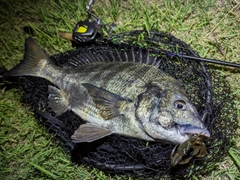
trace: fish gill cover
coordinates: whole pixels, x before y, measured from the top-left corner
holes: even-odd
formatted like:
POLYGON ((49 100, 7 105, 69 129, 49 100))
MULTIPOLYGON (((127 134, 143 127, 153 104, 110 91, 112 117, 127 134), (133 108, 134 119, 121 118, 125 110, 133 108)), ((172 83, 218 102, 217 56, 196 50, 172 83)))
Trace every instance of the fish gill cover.
POLYGON ((224 77, 219 74, 216 69, 210 68, 202 62, 198 62, 184 58, 179 58, 173 54, 182 54, 198 57, 198 54, 191 49, 188 45, 175 37, 165 33, 159 32, 131 31, 133 32, 123 33, 110 38, 108 42, 104 44, 88 44, 74 50, 68 51, 64 53, 52 56, 51 59, 59 66, 66 68, 72 68, 80 65, 86 63, 89 58, 86 54, 104 55, 108 61, 118 61, 117 51, 126 51, 133 59, 140 59, 140 56, 144 58, 149 56, 157 56, 156 63, 159 63, 159 68, 178 80, 183 86, 190 99, 194 104, 202 117, 207 128, 211 134, 210 138, 204 140, 208 153, 206 157, 202 158, 193 158, 188 164, 171 167, 170 155, 174 146, 166 143, 159 143, 151 142, 147 143, 144 141, 118 135, 113 135, 91 143, 82 143, 76 144, 72 142, 71 136, 78 127, 85 122, 78 117, 73 112, 69 111, 58 117, 54 117, 54 115, 48 107, 48 81, 41 78, 33 77, 20 77, 19 82, 24 92, 22 98, 23 102, 31 104, 36 115, 49 130, 56 135, 64 149, 71 154, 72 160, 77 163, 83 163, 110 173, 145 177, 150 175, 154 178, 167 177, 187 177, 194 173, 198 173, 211 168, 211 166, 220 161, 226 154, 230 146, 230 140, 233 136, 237 127, 237 116, 230 87, 224 77), (80 56, 81 60, 76 61, 80 56))

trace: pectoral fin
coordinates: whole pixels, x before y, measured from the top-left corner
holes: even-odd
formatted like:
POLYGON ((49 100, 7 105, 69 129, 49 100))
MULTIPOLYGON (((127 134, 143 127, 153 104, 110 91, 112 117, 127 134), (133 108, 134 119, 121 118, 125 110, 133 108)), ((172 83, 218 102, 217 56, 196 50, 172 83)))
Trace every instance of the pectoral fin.
POLYGON ((113 133, 109 130, 101 127, 99 127, 90 123, 86 123, 86 124, 81 125, 74 133, 71 137, 72 141, 76 143, 87 142, 92 142, 96 140, 100 139, 113 133))
POLYGON ((48 100, 48 105, 53 111, 56 115, 56 116, 60 116, 62 114, 66 111, 67 111, 69 107, 68 106, 68 102, 63 92, 57 88, 53 86, 50 86, 49 84, 48 89, 49 93, 48 100))
POLYGON ((120 96, 110 92, 106 90, 87 83, 86 83, 81 84, 85 87, 92 98, 97 107, 100 111, 100 113, 103 119, 108 120, 121 115, 125 105, 130 102, 132 101, 128 99, 126 99, 120 96))

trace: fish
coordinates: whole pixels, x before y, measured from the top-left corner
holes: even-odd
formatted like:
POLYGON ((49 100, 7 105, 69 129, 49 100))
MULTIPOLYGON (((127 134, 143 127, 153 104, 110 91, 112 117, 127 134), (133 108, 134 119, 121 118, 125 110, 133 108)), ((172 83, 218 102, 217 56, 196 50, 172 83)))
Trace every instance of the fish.
MULTIPOLYGON (((31 76, 45 79, 52 83, 48 87, 48 105, 57 117, 70 110, 86 122, 78 127, 71 136, 73 143, 92 142, 112 134, 117 134, 147 141, 166 142, 177 144, 181 144, 187 140, 191 134, 201 134, 201 137, 210 138, 210 133, 204 125, 196 108, 190 101, 180 83, 174 78, 157 68, 155 58, 147 57, 148 63, 141 63, 118 60, 120 61, 102 62, 95 59, 99 59, 97 54, 86 54, 85 56, 92 57, 80 66, 69 68, 64 68, 56 65, 33 39, 34 38, 28 37, 25 42, 25 51, 24 58, 14 67, 3 75, 7 77, 16 76, 31 76)), ((76 60, 76 65, 81 61, 76 60)), ((120 57, 120 53, 116 55, 120 57)), ((123 55, 127 53, 122 52, 123 55)))

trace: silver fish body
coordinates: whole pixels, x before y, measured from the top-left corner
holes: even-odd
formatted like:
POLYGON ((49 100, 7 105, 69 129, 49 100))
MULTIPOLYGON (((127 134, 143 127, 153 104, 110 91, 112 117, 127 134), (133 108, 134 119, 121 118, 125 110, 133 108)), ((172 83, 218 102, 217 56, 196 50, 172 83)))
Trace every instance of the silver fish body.
POLYGON ((27 38, 25 45, 25 53, 24 60, 8 72, 5 76, 32 76, 41 77, 46 79, 56 86, 48 86, 49 94, 49 106, 55 113, 57 117, 68 110, 71 110, 87 122, 79 127, 72 136, 73 142, 91 142, 114 133, 124 135, 149 141, 167 141, 176 144, 181 144, 189 138, 189 134, 201 134, 206 137, 211 136, 205 128, 204 124, 200 119, 199 115, 196 109, 186 96, 184 91, 179 82, 154 66, 139 63, 123 62, 97 62, 84 65, 79 67, 68 69, 56 66, 42 50, 32 38, 27 38))

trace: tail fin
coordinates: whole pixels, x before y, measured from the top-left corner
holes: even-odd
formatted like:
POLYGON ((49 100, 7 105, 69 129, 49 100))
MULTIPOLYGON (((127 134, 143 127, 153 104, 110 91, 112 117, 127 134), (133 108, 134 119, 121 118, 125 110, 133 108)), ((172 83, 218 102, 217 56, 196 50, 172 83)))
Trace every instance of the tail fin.
POLYGON ((24 59, 18 64, 9 71, 4 74, 4 76, 36 76, 37 70, 38 69, 42 67, 40 66, 41 67, 38 66, 44 58, 45 61, 50 61, 48 56, 45 53, 35 41, 33 38, 30 37, 26 39, 25 44, 25 52, 24 59))

